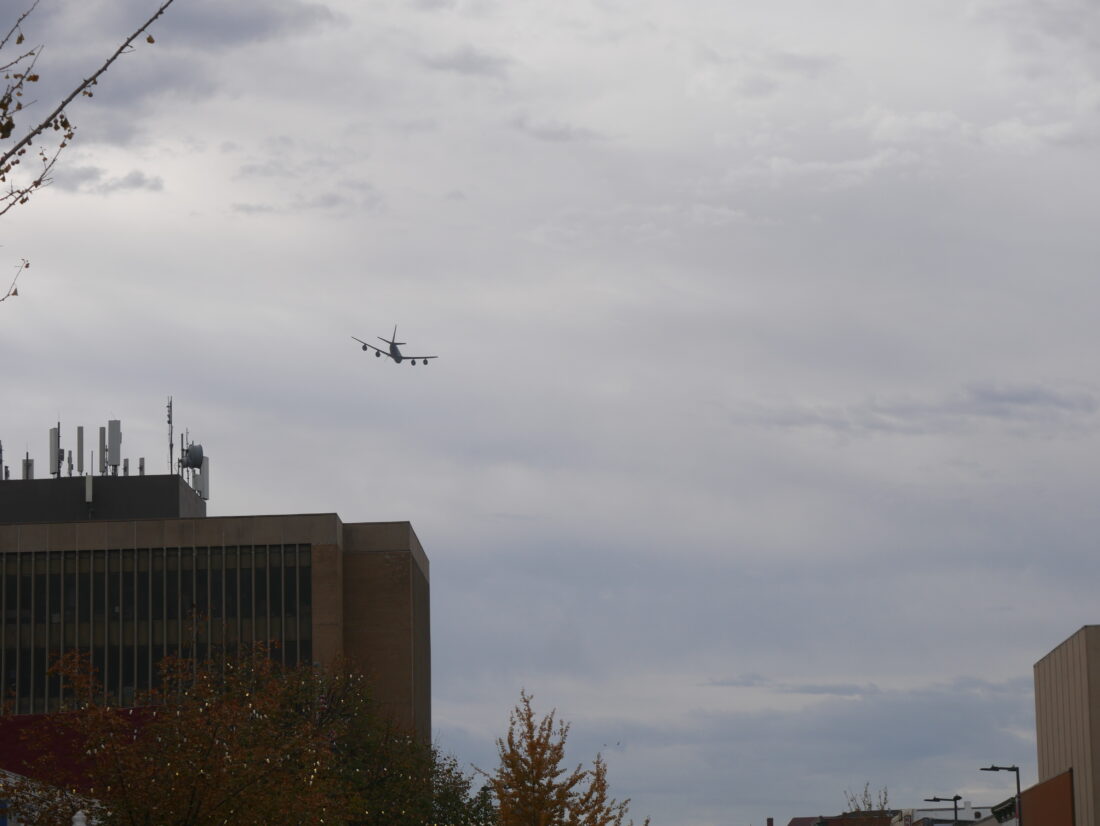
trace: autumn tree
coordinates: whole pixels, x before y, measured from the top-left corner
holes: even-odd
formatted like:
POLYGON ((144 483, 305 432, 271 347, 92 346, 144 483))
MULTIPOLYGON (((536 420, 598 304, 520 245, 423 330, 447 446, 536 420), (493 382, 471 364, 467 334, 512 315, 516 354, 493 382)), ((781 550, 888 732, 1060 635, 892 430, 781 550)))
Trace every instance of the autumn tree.
POLYGON ((162 686, 141 698, 141 707, 122 711, 99 703, 103 693, 84 654, 67 654, 53 670, 65 680, 65 710, 45 717, 32 737, 45 748, 29 773, 35 782, 8 782, 0 792, 10 800, 15 813, 34 812, 33 823, 67 825, 76 809, 82 808, 101 824, 173 824, 193 826, 217 823, 317 823, 334 818, 344 801, 338 790, 333 744, 348 728, 348 722, 368 701, 361 675, 340 671, 328 673, 306 667, 283 669, 260 648, 234 663, 200 663, 171 657, 161 663, 162 686), (57 759, 58 743, 71 759, 57 759))
MULTIPOLYGON (((148 19, 131 34, 91 73, 66 94, 45 115, 37 113, 24 124, 29 106, 29 89, 40 80, 38 65, 44 45, 28 45, 24 27, 40 1, 34 0, 0 36, 0 157, 0 215, 29 200, 36 191, 50 183, 51 175, 61 153, 75 137, 75 127, 68 115, 68 106, 79 97, 92 98, 100 77, 123 55, 131 51, 135 42, 143 33, 148 44, 155 42, 148 29, 175 0, 165 0, 148 19)), ((0 298, 0 302, 17 294, 17 280, 30 264, 23 258, 6 293, 0 298)))
POLYGON ((496 800, 500 826, 623 826, 628 810, 629 800, 617 801, 610 797, 605 763, 599 754, 589 770, 580 765, 570 770, 564 764, 566 742, 570 725, 555 719, 555 710, 538 719, 533 709, 531 696, 522 690, 520 703, 511 711, 507 736, 496 741, 500 763, 493 773, 482 771, 496 800))
POLYGON ((470 779, 458 770, 457 762, 393 724, 376 706, 365 676, 350 667, 280 666, 261 645, 232 662, 169 657, 160 663, 161 685, 139 698, 137 709, 116 709, 102 704, 104 693, 86 655, 70 651, 52 669, 65 686, 62 713, 46 715, 26 733, 39 750, 23 778, 0 778, 0 799, 11 800, 13 814, 29 823, 66 826, 79 808, 104 826, 204 826, 208 824, 333 823, 397 826, 495 826, 495 814, 483 796, 470 794, 470 779))

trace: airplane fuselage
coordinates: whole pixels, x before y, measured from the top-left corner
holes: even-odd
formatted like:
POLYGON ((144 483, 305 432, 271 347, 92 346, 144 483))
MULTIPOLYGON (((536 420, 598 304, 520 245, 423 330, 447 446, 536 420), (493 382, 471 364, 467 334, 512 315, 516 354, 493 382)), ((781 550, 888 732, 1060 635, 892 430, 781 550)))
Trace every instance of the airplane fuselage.
POLYGON ((394 362, 399 364, 403 361, 403 357, 396 343, 390 343, 389 349, 389 353, 394 362))

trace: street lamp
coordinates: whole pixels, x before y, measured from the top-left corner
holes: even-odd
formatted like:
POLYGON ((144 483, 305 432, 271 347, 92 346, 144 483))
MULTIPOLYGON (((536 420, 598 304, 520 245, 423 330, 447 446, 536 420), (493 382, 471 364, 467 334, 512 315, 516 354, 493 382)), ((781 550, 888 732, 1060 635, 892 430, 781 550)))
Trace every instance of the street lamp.
POLYGON ((957 826, 958 820, 958 802, 962 796, 957 794, 950 798, 946 798, 937 796, 923 799, 927 802, 952 802, 954 806, 954 822, 957 826))
POLYGON ((1019 767, 1015 765, 1009 766, 1002 766, 992 765, 988 767, 983 767, 979 770, 986 771, 1011 771, 1015 773, 1016 785, 1016 814, 1017 826, 1023 826, 1019 767))

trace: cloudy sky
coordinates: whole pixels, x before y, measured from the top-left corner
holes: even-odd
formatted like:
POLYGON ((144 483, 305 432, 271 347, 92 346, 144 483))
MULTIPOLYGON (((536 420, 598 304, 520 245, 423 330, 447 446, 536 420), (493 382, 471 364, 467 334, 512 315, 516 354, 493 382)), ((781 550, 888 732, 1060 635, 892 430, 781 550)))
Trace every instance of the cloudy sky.
MULTIPOLYGON (((659 825, 750 826, 842 810, 845 790, 885 786, 898 807, 956 793, 985 806, 1011 794, 1012 776, 978 772, 991 762, 1020 764, 1025 785, 1036 781, 1031 665, 1097 614, 1100 449, 1095 196, 1100 186, 1100 8, 1086 0, 741 0, 508 0, 178 0, 154 31, 69 112, 79 129, 49 188, 1 220, 0 273, 30 259, 18 297, 0 304, 5 461, 29 451, 44 463, 48 429, 59 417, 70 448, 75 427, 123 419, 124 454, 168 470, 164 399, 213 459, 211 515, 335 511, 346 521, 411 520, 432 560, 434 728, 441 747, 486 768, 522 686, 571 723, 574 761, 605 752, 614 792, 659 825), (409 349, 441 356, 427 367, 381 363, 349 339, 388 335, 396 323, 409 349)), ((149 0, 43 0, 24 28, 29 42, 45 44, 33 114, 73 85, 155 8, 149 0)))

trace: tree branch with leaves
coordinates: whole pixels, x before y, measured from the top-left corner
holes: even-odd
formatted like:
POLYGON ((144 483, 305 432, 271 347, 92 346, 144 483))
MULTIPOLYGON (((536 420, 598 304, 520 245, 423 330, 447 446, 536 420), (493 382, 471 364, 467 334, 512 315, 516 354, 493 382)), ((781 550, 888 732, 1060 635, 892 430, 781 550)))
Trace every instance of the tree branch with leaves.
MULTIPOLYGON (((132 33, 92 72, 63 97, 48 114, 24 127, 19 124, 29 106, 27 100, 28 86, 39 82, 38 62, 45 47, 41 44, 27 48, 24 25, 37 7, 39 0, 33 0, 0 39, 0 80, 3 84, 0 93, 0 143, 12 142, 0 151, 0 217, 16 206, 26 203, 35 192, 52 181, 51 175, 62 152, 74 138, 76 127, 68 117, 67 108, 78 97, 92 98, 99 79, 122 55, 132 51, 134 42, 143 34, 147 43, 156 42, 148 30, 166 11, 175 0, 164 0, 154 13, 132 33), (35 163, 28 163, 33 156, 35 163)), ((18 294, 14 282, 0 301, 18 294)), ((25 259, 15 278, 29 266, 25 259)))

